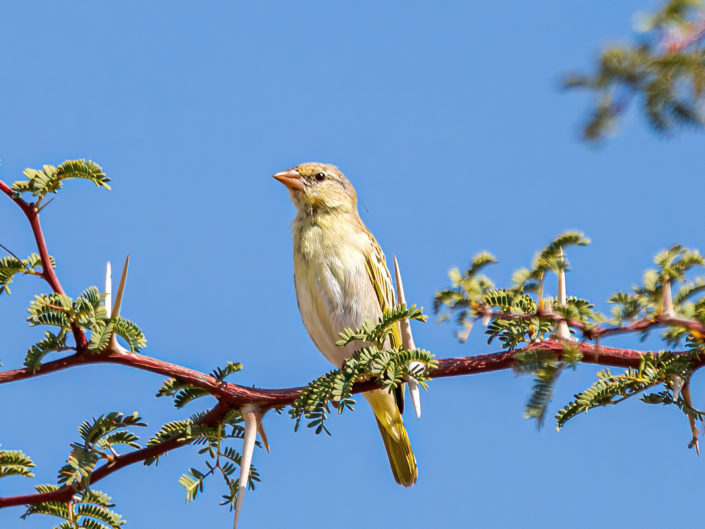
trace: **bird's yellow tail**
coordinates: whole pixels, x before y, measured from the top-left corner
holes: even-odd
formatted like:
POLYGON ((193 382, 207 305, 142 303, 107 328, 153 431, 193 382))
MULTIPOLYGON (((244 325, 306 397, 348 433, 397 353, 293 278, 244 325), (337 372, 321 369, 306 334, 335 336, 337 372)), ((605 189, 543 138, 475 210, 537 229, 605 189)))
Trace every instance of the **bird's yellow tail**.
POLYGON ((393 395, 384 390, 375 390, 364 394, 374 411, 379 429, 383 439, 394 477, 397 483, 408 487, 414 484, 417 479, 418 471, 415 458, 411 448, 410 442, 399 411, 396 406, 393 395))

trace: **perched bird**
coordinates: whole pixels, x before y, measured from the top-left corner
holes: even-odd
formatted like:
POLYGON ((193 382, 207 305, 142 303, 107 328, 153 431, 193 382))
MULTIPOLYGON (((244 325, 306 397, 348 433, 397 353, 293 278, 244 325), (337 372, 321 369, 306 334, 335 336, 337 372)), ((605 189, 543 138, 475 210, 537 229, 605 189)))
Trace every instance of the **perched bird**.
MULTIPOLYGON (((294 276, 298 304, 304 325, 316 346, 329 361, 338 367, 362 345, 358 342, 344 347, 337 346, 338 333, 346 328, 359 328, 367 318, 377 322, 384 310, 395 304, 391 278, 380 246, 361 220, 358 213, 356 192, 346 177, 333 165, 317 163, 305 163, 272 175, 287 187, 297 210, 292 226, 294 246, 294 276)), ((374 411, 395 480, 405 486, 412 486, 417 480, 417 466, 395 396, 386 390, 380 389, 363 393, 374 411)), ((400 330, 395 326, 390 346, 401 346, 400 330)))

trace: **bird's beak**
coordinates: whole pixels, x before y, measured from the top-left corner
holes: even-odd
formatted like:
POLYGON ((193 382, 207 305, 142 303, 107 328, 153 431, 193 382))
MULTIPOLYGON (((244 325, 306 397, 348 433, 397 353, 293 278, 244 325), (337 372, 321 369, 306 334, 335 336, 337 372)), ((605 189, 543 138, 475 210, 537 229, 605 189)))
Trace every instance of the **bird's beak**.
POLYGON ((296 169, 289 169, 287 170, 278 172, 272 176, 285 185, 288 189, 293 190, 304 190, 304 184, 303 179, 299 173, 296 169))

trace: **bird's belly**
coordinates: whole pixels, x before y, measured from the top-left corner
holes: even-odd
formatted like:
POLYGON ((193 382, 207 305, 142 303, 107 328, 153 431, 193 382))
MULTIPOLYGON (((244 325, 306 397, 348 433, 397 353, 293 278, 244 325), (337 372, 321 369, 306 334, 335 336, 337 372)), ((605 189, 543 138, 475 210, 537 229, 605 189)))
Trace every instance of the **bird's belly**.
POLYGON ((357 328, 368 318, 376 322, 381 315, 379 304, 365 265, 364 255, 358 250, 347 247, 328 257, 308 257, 295 253, 295 281, 298 303, 304 325, 316 346, 331 363, 338 367, 362 345, 358 342, 342 347, 336 345, 341 331, 347 328, 357 328))

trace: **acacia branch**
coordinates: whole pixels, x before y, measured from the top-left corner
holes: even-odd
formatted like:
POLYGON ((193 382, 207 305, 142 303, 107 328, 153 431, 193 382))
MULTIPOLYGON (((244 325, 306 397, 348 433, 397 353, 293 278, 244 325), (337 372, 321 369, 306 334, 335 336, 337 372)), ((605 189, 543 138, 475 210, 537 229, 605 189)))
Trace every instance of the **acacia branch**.
POLYGON ((580 321, 569 319, 559 314, 547 312, 540 310, 533 314, 514 314, 510 312, 492 311, 490 307, 482 305, 477 308, 478 317, 502 320, 527 321, 537 318, 551 321, 555 323, 565 322, 569 327, 579 330, 586 339, 591 340, 613 335, 645 331, 651 328, 667 326, 685 328, 697 336, 705 336, 705 325, 696 320, 665 314, 657 315, 653 317, 637 320, 627 325, 611 327, 591 327, 580 321))
POLYGON ((7 195, 21 207, 23 207, 22 204, 27 204, 23 200, 16 196, 15 192, 13 191, 11 187, 7 185, 4 181, 0 180, 0 191, 4 192, 7 195))
MULTIPOLYGON (((165 453, 171 450, 189 443, 189 440, 181 440, 177 435, 160 443, 118 456, 93 472, 90 478, 90 485, 125 467, 165 453)), ((66 503, 70 501, 77 492, 72 486, 65 486, 55 491, 0 498, 0 508, 23 505, 30 505, 48 502, 59 502, 66 503)), ((221 420, 230 409, 227 405, 219 403, 204 416, 198 423, 202 425, 214 424, 221 420)))
MULTIPOLYGON (((207 390, 220 402, 201 419, 198 424, 206 425, 219 423, 230 409, 248 404, 256 406, 263 412, 271 408, 291 405, 304 388, 267 389, 253 388, 218 381, 213 377, 191 369, 143 355, 126 353, 112 349, 100 355, 89 355, 78 353, 62 359, 46 363, 36 373, 28 368, 2 372, 0 376, 0 383, 16 381, 80 365, 95 363, 117 363, 165 375, 207 390)), ((438 378, 467 375, 510 369, 516 364, 516 354, 532 351, 550 351, 560 360, 565 351, 566 343, 555 340, 546 340, 512 351, 466 357, 438 359, 438 367, 428 371, 429 378, 438 378)), ((580 349, 583 363, 629 368, 638 368, 645 351, 599 346, 587 343, 569 343, 570 347, 580 349)), ((175 436, 160 443, 119 456, 97 469, 91 476, 90 483, 94 483, 125 467, 165 453, 190 443, 175 436)), ((13 506, 37 504, 49 501, 68 502, 76 492, 72 487, 64 487, 52 492, 0 498, 0 508, 13 506)), ((375 380, 356 381, 352 389, 353 394, 368 391, 380 387, 375 380)), ((692 369, 697 370, 705 365, 705 358, 699 356, 692 369)))
POLYGON ((9 186, 0 179, 0 190, 10 197, 23 212, 30 224, 41 260, 42 264, 42 271, 41 276, 50 286, 56 293, 65 295, 65 293, 51 263, 44 235, 40 225, 38 211, 35 204, 26 202, 9 186))
MULTIPOLYGON (((42 265, 42 271, 40 275, 49 285, 55 293, 65 295, 65 292, 56 274, 49 255, 44 235, 41 226, 39 216, 39 211, 34 203, 29 203, 24 200, 4 182, 0 179, 0 190, 10 197, 20 208, 29 222, 36 244, 40 257, 42 265)), ((84 332, 74 322, 71 326, 73 336, 79 349, 85 347, 87 341, 84 332)))
MULTIPOLYGON (((276 389, 254 388, 220 381, 210 375, 182 366, 141 354, 127 352, 118 345, 109 347, 103 354, 91 354, 80 352, 61 359, 44 363, 35 372, 31 367, 0 372, 0 384, 17 381, 58 371, 76 366, 100 363, 110 363, 123 365, 159 374, 208 391, 221 402, 238 408, 246 404, 253 404, 264 410, 292 404, 303 387, 276 389)), ((469 375, 512 368, 517 354, 530 351, 550 351, 561 359, 566 343, 555 340, 544 340, 516 350, 464 357, 439 359, 437 368, 428 370, 429 378, 469 375)), ((577 347, 583 355, 582 362, 606 366, 638 368, 645 351, 600 346, 584 343, 569 343, 569 347, 577 347)), ((352 392, 357 393, 377 388, 377 383, 373 380, 356 382, 352 392)), ((705 355, 693 365, 693 370, 705 366, 705 355)))

